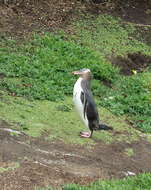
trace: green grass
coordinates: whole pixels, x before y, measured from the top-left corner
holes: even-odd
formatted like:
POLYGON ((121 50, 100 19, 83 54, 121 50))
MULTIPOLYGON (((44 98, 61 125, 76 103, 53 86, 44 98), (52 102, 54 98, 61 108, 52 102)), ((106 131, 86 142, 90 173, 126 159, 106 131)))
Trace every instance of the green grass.
POLYGON ((133 142, 139 140, 140 133, 126 123, 124 117, 118 117, 114 116, 111 112, 102 107, 99 107, 99 113, 103 122, 114 127, 114 132, 119 131, 120 133, 115 136, 113 132, 103 131, 94 132, 93 139, 84 139, 79 137, 79 131, 86 130, 84 124, 80 121, 79 117, 74 109, 72 99, 67 96, 64 101, 55 102, 51 102, 47 100, 38 100, 30 101, 20 97, 14 97, 10 96, 3 92, 3 95, 0 96, 1 101, 0 104, 0 115, 2 119, 7 121, 13 125, 16 130, 24 131, 26 133, 31 136, 37 137, 43 134, 43 133, 47 134, 46 139, 51 140, 59 139, 65 141, 66 143, 81 144, 85 144, 92 145, 98 141, 102 141, 108 144, 116 141, 133 142))
POLYGON ((24 96, 29 98, 40 99, 55 100, 64 98, 65 95, 72 94, 72 87, 75 80, 71 73, 74 70, 81 68, 90 68, 93 72, 96 82, 99 80, 108 80, 112 81, 116 79, 119 71, 100 55, 96 52, 86 47, 77 44, 73 42, 65 41, 62 36, 56 36, 50 33, 42 36, 35 35, 34 40, 29 43, 28 44, 18 48, 1 48, 0 53, 0 71, 7 76, 0 84, 1 89, 6 89, 18 95, 24 96))
MULTIPOLYGON (((62 188, 59 189, 66 190, 150 190, 151 184, 151 174, 149 173, 145 173, 134 177, 128 177, 124 179, 118 180, 113 180, 107 181, 109 180, 104 181, 100 181, 92 184, 88 186, 82 186, 74 184, 68 185, 66 185, 62 188)), ((35 190, 53 190, 53 188, 49 187, 47 188, 38 188, 35 190)))
POLYGON ((9 164, 11 166, 4 167, 0 167, 0 173, 7 172, 5 171, 15 170, 15 169, 20 167, 20 164, 17 162, 9 164))
POLYGON ((135 126, 137 126, 142 130, 146 132, 151 132, 151 116, 150 118, 151 112, 151 92, 150 88, 151 82, 151 76, 150 72, 146 72, 139 74, 128 77, 124 77, 124 76, 120 79, 120 83, 118 80, 116 83, 113 88, 108 91, 104 94, 103 100, 100 101, 100 105, 103 106, 108 107, 114 113, 118 115, 122 115, 127 114, 130 120, 132 120, 135 126))
POLYGON ((62 189, 65 190, 150 190, 151 184, 151 174, 142 174, 135 177, 129 177, 125 179, 121 180, 117 180, 103 181, 98 182, 91 185, 87 187, 83 187, 78 185, 68 185, 62 189))
POLYGON ((120 18, 116 18, 109 15, 99 15, 99 16, 95 18, 90 15, 84 16, 85 19, 82 19, 82 20, 75 23, 73 27, 75 32, 75 33, 72 37, 76 42, 97 51, 103 56, 126 56, 127 54, 128 53, 141 52, 148 55, 151 55, 151 46, 148 45, 143 42, 143 39, 139 38, 141 40, 138 40, 139 33, 133 24, 123 24, 123 22, 120 18))
MULTIPOLYGON (((119 69, 112 65, 106 57, 118 56, 120 55, 126 57, 127 53, 140 52, 151 56, 151 47, 142 41, 135 38, 137 34, 135 27, 131 24, 124 25, 120 19, 106 15, 102 15, 95 18, 89 16, 86 18, 72 24, 75 31, 75 35, 69 35, 62 33, 55 35, 50 33, 40 36, 36 34, 30 42, 25 42, 24 45, 19 45, 13 40, 2 41, 2 47, 0 50, 0 73, 2 73, 6 76, 1 80, 0 87, 1 90, 6 90, 11 94, 24 97, 31 100, 38 99, 42 100, 61 101, 68 95, 72 95, 73 86, 76 78, 71 75, 71 71, 76 70, 80 68, 87 67, 91 69, 94 75, 94 79, 92 83, 93 92, 95 96, 98 96, 98 101, 101 106, 110 110, 113 114, 120 115, 124 115, 143 131, 147 132, 151 132, 151 79, 150 68, 148 68, 142 73, 127 77, 119 75, 119 69), (109 81, 113 85, 112 89, 103 85, 103 81, 109 81)), ((63 107, 59 109, 69 109, 63 107)))
POLYGON ((130 157, 134 155, 134 150, 131 148, 126 148, 125 150, 125 154, 130 157))

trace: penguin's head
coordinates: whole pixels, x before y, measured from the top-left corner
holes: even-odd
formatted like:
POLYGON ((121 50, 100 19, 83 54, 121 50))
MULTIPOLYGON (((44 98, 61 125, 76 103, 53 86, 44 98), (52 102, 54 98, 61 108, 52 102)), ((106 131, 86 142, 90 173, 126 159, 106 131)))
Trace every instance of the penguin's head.
POLYGON ((73 71, 72 74, 77 75, 78 75, 83 78, 89 80, 91 80, 92 76, 91 70, 87 68, 82 68, 84 69, 81 69, 77 71, 73 71))

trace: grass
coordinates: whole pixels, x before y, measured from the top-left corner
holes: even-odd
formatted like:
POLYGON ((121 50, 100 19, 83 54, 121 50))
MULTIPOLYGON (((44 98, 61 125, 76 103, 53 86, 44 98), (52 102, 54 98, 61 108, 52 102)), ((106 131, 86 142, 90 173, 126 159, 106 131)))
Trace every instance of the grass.
POLYGON ((30 98, 39 99, 45 99, 55 101, 53 100, 63 99, 65 95, 68 95, 72 93, 72 87, 75 80, 71 73, 74 70, 81 68, 87 67, 93 70, 93 73, 96 81, 99 80, 115 80, 118 73, 118 70, 97 53, 86 47, 76 44, 73 42, 65 41, 62 36, 56 36, 50 33, 42 36, 35 35, 34 40, 29 43, 28 44, 18 48, 17 47, 12 49, 11 48, 5 49, 2 48, 0 52, 0 69, 3 74, 7 76, 1 83, 1 88, 6 89, 13 93, 30 98))
POLYGON ((8 164, 8 166, 6 167, 0 167, 0 173, 2 173, 8 171, 13 170, 20 167, 20 164, 17 162, 13 163, 8 164))
POLYGON ((98 182, 91 185, 87 187, 84 187, 76 185, 69 185, 63 188, 63 190, 101 190, 118 190, 133 190, 131 189, 138 190, 150 190, 151 182, 151 174, 142 174, 135 177, 129 177, 125 179, 121 180, 117 180, 103 181, 98 182))
POLYGON ((107 90, 105 95, 104 93, 104 97, 103 101, 100 101, 100 105, 109 108, 114 113, 118 115, 122 115, 127 114, 134 124, 134 125, 138 127, 142 130, 146 132, 151 132, 151 117, 150 119, 151 111, 151 92, 150 88, 151 82, 151 77, 150 72, 145 72, 139 74, 128 77, 122 77, 120 81, 121 82, 117 81, 113 88, 108 91, 107 90))
POLYGON ((124 117, 118 117, 114 116, 111 112, 102 107, 99 108, 99 112, 101 116, 102 121, 107 124, 113 126, 114 131, 122 132, 116 135, 112 133, 105 131, 98 132, 94 132, 94 135, 92 139, 84 139, 79 137, 79 132, 86 129, 83 124, 80 120, 78 115, 77 115, 73 106, 72 100, 70 97, 66 97, 64 101, 55 102, 51 102, 47 100, 38 100, 30 101, 21 97, 16 97, 10 96, 5 92, 0 92, 4 94, 1 95, 0 110, 0 117, 12 124, 16 130, 20 130, 26 132, 28 135, 36 137, 47 133, 46 140, 52 140, 59 139, 64 141, 67 143, 80 144, 84 144, 93 145, 97 140, 102 141, 108 144, 116 141, 124 141, 129 143, 135 141, 139 139, 140 132, 137 131, 126 123, 124 117))
POLYGON ((125 154, 130 157, 134 155, 134 150, 131 148, 126 148, 125 150, 125 154))
POLYGON ((99 16, 95 18, 90 15, 84 16, 85 19, 82 19, 74 24, 73 28, 76 34, 72 36, 73 40, 74 40, 80 44, 82 44, 87 47, 88 47, 97 51, 103 56, 125 56, 129 53, 141 52, 148 55, 151 55, 151 47, 143 42, 143 38, 138 38, 139 34, 137 30, 133 24, 123 24, 123 22, 120 18, 116 18, 106 14, 104 15, 99 15, 99 16))
MULTIPOLYGON (((145 173, 134 177, 128 177, 120 180, 100 181, 92 184, 88 186, 82 186, 74 184, 67 185, 62 188, 62 190, 150 190, 151 184, 151 174, 149 173, 145 173)), ((53 190, 53 188, 49 187, 47 188, 39 188, 35 190, 53 190)))

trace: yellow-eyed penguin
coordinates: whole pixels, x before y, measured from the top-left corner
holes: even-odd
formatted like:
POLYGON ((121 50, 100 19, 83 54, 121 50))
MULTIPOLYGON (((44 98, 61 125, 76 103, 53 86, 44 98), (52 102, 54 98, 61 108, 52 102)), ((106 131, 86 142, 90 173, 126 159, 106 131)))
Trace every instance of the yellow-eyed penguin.
POLYGON ((87 138, 92 137, 93 131, 94 130, 109 130, 113 128, 108 126, 100 123, 98 111, 95 103, 93 97, 90 87, 90 83, 92 78, 92 74, 90 70, 91 69, 85 69, 85 68, 78 71, 73 71, 72 74, 77 75, 79 75, 79 77, 74 86, 73 93, 73 101, 75 105, 76 109, 85 125, 87 126, 90 131, 88 132, 80 132, 80 136, 83 137, 87 138))

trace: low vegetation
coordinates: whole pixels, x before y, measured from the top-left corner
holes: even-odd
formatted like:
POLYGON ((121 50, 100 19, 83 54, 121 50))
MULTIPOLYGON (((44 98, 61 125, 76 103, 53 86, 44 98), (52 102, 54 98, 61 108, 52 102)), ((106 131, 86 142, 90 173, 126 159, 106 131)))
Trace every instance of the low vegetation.
POLYGON ((14 129, 25 132, 29 135, 35 137, 45 134, 47 134, 45 138, 48 140, 52 140, 59 139, 65 141, 66 143, 81 144, 93 145, 96 140, 100 140, 108 144, 116 141, 123 141, 129 143, 135 141, 139 139, 139 132, 126 123, 124 117, 116 117, 110 112, 104 108, 99 108, 99 112, 101 116, 103 122, 113 126, 115 131, 119 131, 119 135, 115 135, 111 133, 104 131, 94 133, 94 139, 84 139, 79 137, 79 132, 84 129, 83 123, 80 121, 78 116, 77 116, 73 107, 72 99, 66 97, 64 101, 52 102, 45 100, 38 100, 30 101, 20 97, 16 97, 10 96, 7 93, 1 92, 0 113, 1 117, 13 125, 14 129), (124 130, 127 133, 121 134, 124 130))
POLYGON ((128 156, 133 156, 135 154, 133 149, 131 148, 126 148, 125 150, 125 154, 128 156))
POLYGON ((122 77, 120 81, 117 81, 115 86, 111 89, 108 92, 107 90, 104 96, 104 101, 100 101, 101 105, 109 108, 114 113, 118 115, 120 115, 127 114, 129 118, 134 125, 139 127, 142 130, 146 132, 151 132, 151 117, 150 119, 151 111, 151 93, 150 89, 151 81, 150 72, 146 72, 128 77, 122 77))
POLYGON ((6 164, 6 166, 2 167, 0 167, 0 173, 6 172, 11 170, 15 170, 15 169, 20 167, 20 164, 18 162, 15 162, 11 163, 6 164))
MULTIPOLYGON (((140 190, 150 190, 151 182, 151 174, 149 173, 145 173, 134 177, 129 177, 125 179, 119 180, 101 181, 94 183, 88 186, 82 186, 74 184, 64 186, 62 189, 63 190, 101 190, 121 190, 133 190, 131 189, 140 190)), ((52 190, 54 189, 50 187, 48 188, 38 188, 35 190, 52 190)))
POLYGON ((78 45, 73 42, 66 41, 60 36, 56 36, 50 33, 43 36, 35 36, 34 40, 30 43, 21 47, 13 49, 8 49, 2 48, 1 53, 0 59, 1 65, 0 64, 1 72, 7 77, 2 80, 1 87, 2 87, 17 95, 25 96, 26 97, 36 99, 42 99, 53 100, 62 99, 64 95, 68 95, 72 93, 73 84, 75 80, 71 74, 73 70, 85 67, 87 67, 94 71, 93 72, 96 80, 114 80, 118 69, 115 68, 102 57, 97 53, 86 47, 78 45))
POLYGON ((141 39, 137 30, 133 24, 128 23, 130 24, 123 23, 123 21, 119 18, 115 18, 109 15, 101 15, 95 18, 89 15, 83 17, 86 19, 76 22, 73 27, 76 34, 72 35, 72 40, 75 40, 75 42, 83 45, 84 46, 88 47, 97 51, 103 56, 125 56, 129 53, 139 52, 143 53, 147 55, 151 55, 151 47, 148 45, 144 43, 143 38, 141 39))
POLYGON ((144 174, 131 178, 130 177, 126 179, 120 180, 102 181, 98 182, 93 184, 88 187, 84 187, 76 185, 69 185, 63 188, 63 190, 101 190, 120 190, 133 190, 131 189, 140 190, 149 190, 151 185, 151 174, 144 174))

